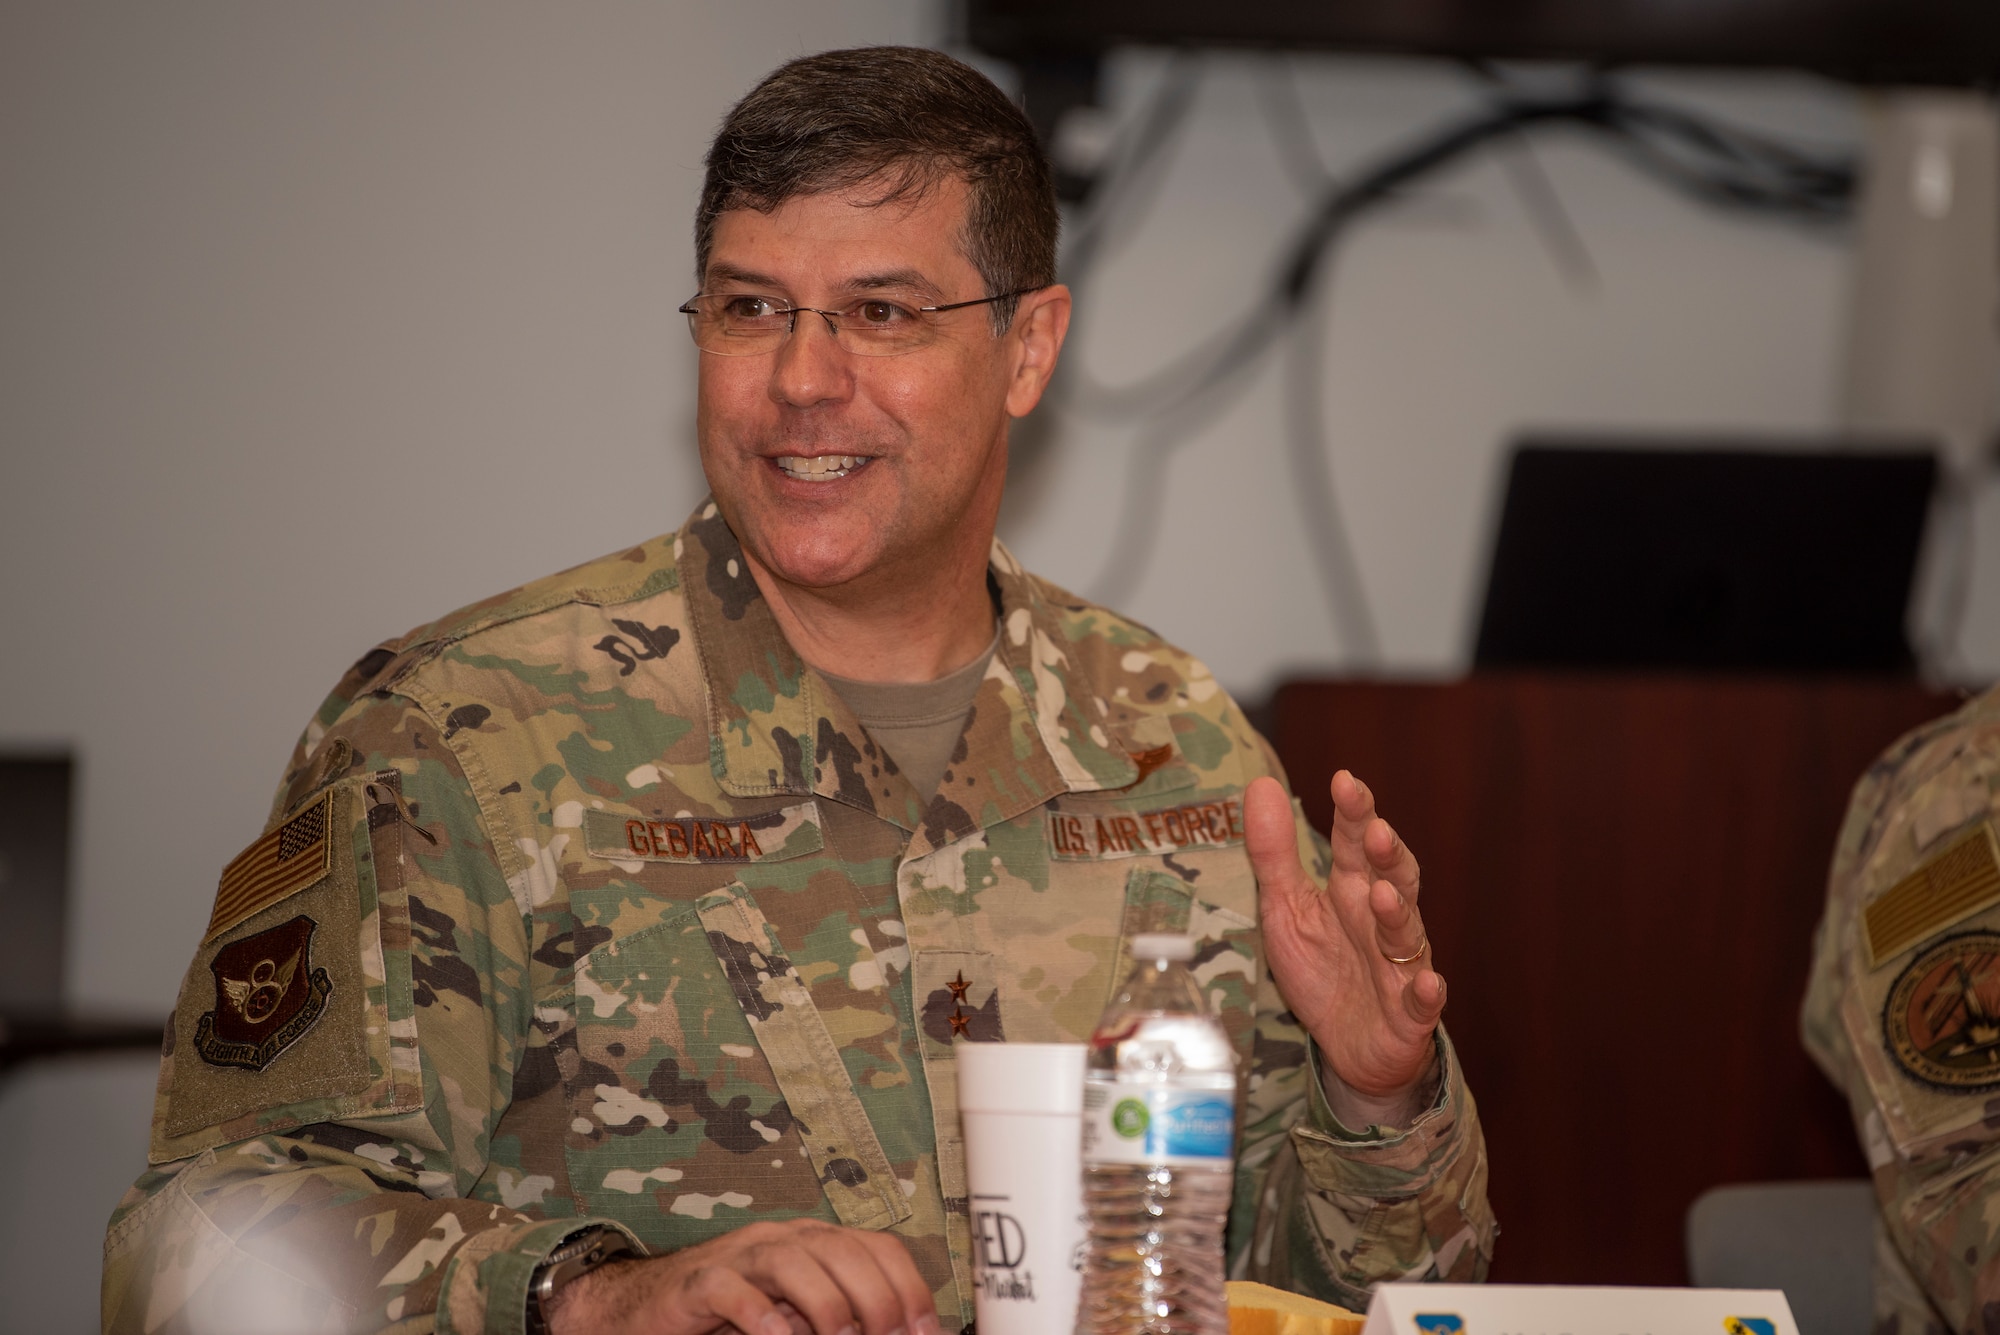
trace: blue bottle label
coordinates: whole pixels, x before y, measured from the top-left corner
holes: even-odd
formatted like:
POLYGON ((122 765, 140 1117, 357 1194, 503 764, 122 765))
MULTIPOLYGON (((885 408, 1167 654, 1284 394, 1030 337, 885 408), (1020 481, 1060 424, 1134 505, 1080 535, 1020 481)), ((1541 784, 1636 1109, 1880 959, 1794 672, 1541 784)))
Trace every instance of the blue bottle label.
POLYGON ((1234 1103, 1226 1092, 1209 1089, 1176 1089, 1150 1085, 1096 1082, 1086 1086, 1083 1122, 1083 1156, 1085 1163, 1215 1165, 1226 1164, 1234 1150, 1234 1103))

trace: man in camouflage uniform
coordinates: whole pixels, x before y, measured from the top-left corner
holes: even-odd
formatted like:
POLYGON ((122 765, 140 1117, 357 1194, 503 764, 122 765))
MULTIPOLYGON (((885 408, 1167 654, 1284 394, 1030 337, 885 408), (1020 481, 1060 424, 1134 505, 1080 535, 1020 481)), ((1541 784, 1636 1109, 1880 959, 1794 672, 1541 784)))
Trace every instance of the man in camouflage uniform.
POLYGON ((712 149, 697 236, 700 448, 714 496, 676 533, 462 610, 377 649, 351 668, 304 732, 261 838, 229 865, 167 1036, 148 1170, 118 1207, 106 1241, 105 1328, 117 1331, 521 1331, 543 1311, 527 1293, 558 1247, 599 1229, 653 1254, 606 1263, 553 1296, 553 1330, 930 1335, 971 1320, 971 1243, 953 1057, 959 1042, 1084 1040, 1123 969, 1132 933, 1183 930, 1200 941, 1194 969, 1234 1037, 1246 1073, 1230 1244, 1233 1271, 1360 1305, 1377 1280, 1482 1276, 1495 1237, 1475 1109, 1438 1022, 1445 998, 1417 912, 1418 867, 1356 780, 1338 775, 1332 842, 1304 828, 1270 751, 1201 664, 1134 624, 1026 574, 994 539, 1008 423, 1040 398, 1067 328, 1069 293, 1053 283, 1054 197, 1025 119, 982 77, 936 53, 891 49, 814 56, 782 68, 734 109, 712 149), (860 691, 918 692, 961 678, 968 685, 931 771, 861 718, 860 691))
POLYGON ((2000 687, 1972 700, 1956 713, 1915 730, 1888 749, 1857 785, 1838 844, 1803 1014, 1804 1040, 1817 1063, 1848 1096, 1874 1180, 1879 1206, 1875 1274, 1877 1330, 1892 1335, 2000 1329, 2000 1119, 2000 813, 2000 687))

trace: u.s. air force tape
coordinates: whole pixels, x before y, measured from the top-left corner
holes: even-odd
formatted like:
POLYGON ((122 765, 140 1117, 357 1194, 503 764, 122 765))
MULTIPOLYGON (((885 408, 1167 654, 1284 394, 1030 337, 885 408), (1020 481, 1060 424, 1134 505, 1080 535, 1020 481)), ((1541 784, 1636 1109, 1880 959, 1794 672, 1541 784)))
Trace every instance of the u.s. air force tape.
POLYGON ((1245 842, 1241 799, 1233 796, 1202 801, 1190 801, 1141 811, 1058 809, 1047 814, 1047 837, 1051 858, 1062 861, 1094 860, 1177 853, 1192 848, 1236 846, 1245 842))

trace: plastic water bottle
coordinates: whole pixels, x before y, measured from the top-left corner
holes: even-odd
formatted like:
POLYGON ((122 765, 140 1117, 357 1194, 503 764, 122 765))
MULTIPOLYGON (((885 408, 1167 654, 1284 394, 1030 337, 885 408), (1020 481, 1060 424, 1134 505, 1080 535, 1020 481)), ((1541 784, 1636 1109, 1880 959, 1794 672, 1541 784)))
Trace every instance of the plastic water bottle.
POLYGON ((1195 943, 1183 935, 1138 935, 1131 942, 1135 968, 1107 1008, 1093 1036, 1086 1064, 1082 1142, 1083 1186, 1088 1233, 1077 1335, 1227 1335, 1223 1236, 1232 1194, 1236 1074, 1234 1049, 1187 967, 1195 943))

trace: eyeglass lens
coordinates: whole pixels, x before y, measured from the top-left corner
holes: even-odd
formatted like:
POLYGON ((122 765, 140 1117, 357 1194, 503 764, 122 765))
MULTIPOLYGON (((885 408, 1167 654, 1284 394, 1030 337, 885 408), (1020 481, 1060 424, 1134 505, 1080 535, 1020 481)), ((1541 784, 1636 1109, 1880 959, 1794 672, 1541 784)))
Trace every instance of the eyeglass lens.
POLYGON ((772 298, 745 294, 700 295, 686 304, 690 330, 698 349, 720 355, 756 355, 771 351, 795 332, 798 319, 824 319, 842 349, 860 355, 894 355, 914 350, 934 340, 937 331, 936 314, 887 300, 867 299, 838 312, 789 307, 772 298))

